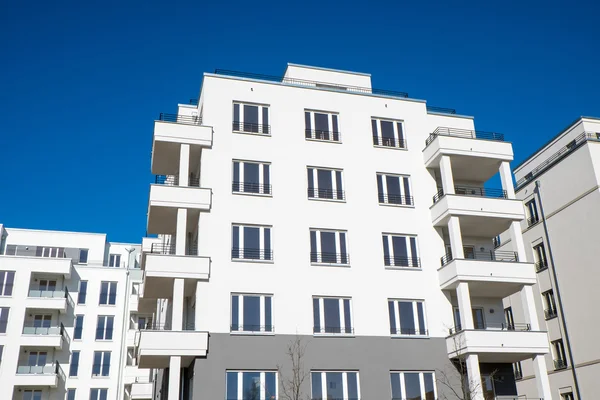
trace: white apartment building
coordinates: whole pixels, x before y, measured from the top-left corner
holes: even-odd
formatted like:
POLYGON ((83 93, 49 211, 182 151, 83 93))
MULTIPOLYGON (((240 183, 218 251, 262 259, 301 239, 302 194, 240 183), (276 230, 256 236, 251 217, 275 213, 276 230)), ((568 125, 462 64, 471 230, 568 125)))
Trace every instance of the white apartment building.
POLYGON ((154 126, 151 171, 158 176, 150 189, 147 231, 159 238, 143 240, 141 264, 144 274, 144 293, 140 304, 158 299, 160 304, 148 328, 140 331, 135 343, 138 367, 158 369, 154 399, 263 400, 281 398, 293 371, 286 347, 298 338, 306 347, 300 370, 307 374, 300 388, 304 396, 350 400, 362 398, 423 399, 454 398, 448 384, 460 392, 461 381, 466 382, 472 400, 512 398, 517 394, 512 364, 531 359, 532 398, 554 399, 547 375, 548 336, 536 313, 534 286, 537 282, 534 262, 528 262, 521 228, 526 216, 521 201, 516 199, 511 177, 512 145, 500 134, 476 131, 473 118, 430 106, 403 93, 373 89, 368 74, 289 64, 283 78, 224 71, 204 74, 198 105, 179 105, 177 115, 162 114, 154 126), (522 314, 512 320, 505 317, 503 299, 519 293, 522 314), (495 251, 493 238, 507 230, 515 249, 495 251), (489 189, 485 183, 499 173, 503 188, 489 189), (462 378, 455 365, 467 365, 467 377, 462 378))
MULTIPOLYGON (((561 400, 592 399, 597 397, 597 381, 600 374, 600 349, 597 344, 596 335, 599 321, 593 317, 596 311, 583 312, 586 306, 595 304, 595 292, 600 273, 595 266, 600 255, 595 235, 600 224, 600 214, 596 206, 600 201, 600 145, 600 118, 580 117, 515 168, 516 194, 524 203, 527 218, 521 223, 527 259, 535 263, 537 274, 534 300, 536 305, 539 325, 548 332, 551 352, 546 355, 546 360, 552 396, 561 400)), ((534 371, 529 361, 514 365, 519 381, 517 385, 519 394, 531 396, 535 392, 534 371)), ((521 300, 517 294, 505 299, 504 305, 516 319, 522 317, 521 300)), ((501 249, 513 248, 513 243, 507 238, 501 237, 501 249)))
POLYGON ((107 242, 105 234, 18 229, 5 227, 0 224, 0 399, 25 400, 117 400, 152 399, 151 370, 138 369, 135 361, 134 342, 139 322, 149 321, 138 315, 142 302, 138 302, 142 283, 142 272, 139 268, 140 245, 107 242))

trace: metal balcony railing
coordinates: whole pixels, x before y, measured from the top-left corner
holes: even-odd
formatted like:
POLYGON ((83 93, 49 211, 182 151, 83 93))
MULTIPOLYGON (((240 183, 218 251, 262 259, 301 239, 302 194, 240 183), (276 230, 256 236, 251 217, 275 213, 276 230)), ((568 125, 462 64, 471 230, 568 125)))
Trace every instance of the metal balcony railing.
POLYGON ((138 330, 162 331, 195 331, 195 324, 192 322, 183 324, 181 328, 177 329, 173 329, 171 322, 163 323, 159 323, 149 322, 143 327, 138 327, 138 330))
POLYGON ((446 127, 437 127, 434 132, 430 134, 426 141, 426 148, 437 136, 448 136, 464 138, 471 139, 490 140, 495 141, 504 141, 504 135, 500 133, 490 132, 475 130, 469 130, 446 127))
POLYGON ((393 256, 384 256, 384 262, 385 266, 396 267, 407 267, 420 268, 421 266, 419 257, 415 257, 393 256))
MULTIPOLYGON (((454 186, 455 195, 464 196, 482 197, 493 198, 508 199, 506 190, 493 188, 476 187, 462 186, 454 186)), ((438 202, 445 194, 444 193, 443 188, 438 188, 438 192, 434 195, 433 200, 434 204, 438 202)))
POLYGON ((200 116, 190 116, 164 113, 160 113, 159 117, 159 121, 179 123, 179 124, 196 125, 202 125, 202 120, 200 116))
POLYGON ((545 319, 548 320, 557 317, 557 312, 556 308, 552 308, 548 309, 545 309, 544 311, 545 319))
POLYGON ((540 261, 535 262, 535 266, 536 272, 540 272, 547 269, 548 267, 548 265, 546 261, 544 260, 540 261))
MULTIPOLYGON (((179 181, 179 175, 155 175, 155 184, 170 186, 180 186, 179 181)), ((188 187, 199 187, 199 177, 188 177, 188 187)))
POLYGON ((232 130, 236 132, 250 133, 266 135, 270 135, 271 133, 270 125, 254 123, 239 121, 232 121, 232 130))
POLYGON ((345 191, 341 190, 331 189, 314 188, 308 187, 308 197, 311 199, 324 199, 341 200, 345 200, 345 191))
MULTIPOLYGON (((151 243, 150 253, 156 254, 171 255, 176 255, 176 243, 151 243)), ((191 244, 187 246, 185 254, 187 256, 198 256, 198 248, 197 244, 191 244)))
POLYGON ((494 248, 495 249, 501 246, 502 243, 501 242, 500 237, 494 237, 492 240, 492 241, 494 248))
POLYGON ((391 137, 386 137, 375 135, 373 135, 373 145, 376 146, 388 147, 397 148, 407 148, 407 141, 404 139, 398 139, 391 137))
POLYGON ((266 194, 272 194, 271 189, 271 184, 263 184, 251 182, 245 182, 233 181, 232 184, 232 191, 236 193, 243 193, 266 194))
POLYGON ((397 195, 393 194, 389 194, 378 192, 378 199, 380 204, 385 204, 408 205, 414 205, 413 198, 412 196, 397 195))
POLYGON ((563 369, 567 368, 567 364, 566 360, 561 359, 557 359, 555 360, 554 361, 554 368, 557 369, 563 369))
POLYGON ((22 334, 27 335, 32 335, 55 336, 62 335, 64 328, 64 324, 56 324, 52 326, 41 321, 27 321, 24 325, 23 329, 22 334))
MULTIPOLYGON (((513 251, 508 251, 491 250, 487 251, 478 251, 472 252, 465 254, 464 259, 469 260, 491 261, 500 262, 519 262, 518 253, 513 251)), ((448 252, 440 259, 442 267, 449 263, 454 259, 451 252, 448 252)))
POLYGON ((47 364, 42 366, 17 366, 17 371, 16 373, 20 375, 23 374, 48 375, 57 375, 61 373, 61 368, 59 363, 60 362, 56 361, 51 364, 47 364))
POLYGON ((349 264, 350 261, 349 254, 345 253, 318 252, 317 252, 310 252, 311 263, 336 264, 349 264))
POLYGON ((314 327, 313 329, 313 333, 330 334, 354 334, 354 330, 353 327, 347 327, 331 326, 328 326, 324 327, 314 327))
POLYGON ((273 250, 260 249, 248 248, 240 248, 234 247, 236 248, 232 248, 232 259, 257 260, 273 260, 273 250))
MULTIPOLYGON (((499 331, 521 331, 519 332, 527 331, 531 331, 531 325, 528 323, 511 323, 513 324, 505 323, 486 323, 482 326, 475 326, 473 330, 499 331)), ((449 335, 453 335, 460 332, 464 330, 460 325, 458 325, 449 329, 449 335)))
POLYGON ((341 142, 341 132, 329 131, 317 130, 305 129, 305 138, 310 139, 322 141, 337 142, 341 142))
POLYGON ((274 326, 272 325, 259 325, 245 324, 241 325, 237 324, 233 324, 230 326, 231 332, 260 332, 269 333, 274 332, 274 326))
POLYGON ((390 333, 393 335, 414 335, 427 336, 428 334, 428 330, 421 330, 414 328, 397 328, 393 329, 390 329, 390 333))

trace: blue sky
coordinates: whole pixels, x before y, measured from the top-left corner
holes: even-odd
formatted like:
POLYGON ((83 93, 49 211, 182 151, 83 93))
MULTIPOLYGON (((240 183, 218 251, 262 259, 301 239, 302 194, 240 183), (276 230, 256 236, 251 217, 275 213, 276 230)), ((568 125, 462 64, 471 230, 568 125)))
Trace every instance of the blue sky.
POLYGON ((600 116, 600 43, 596 17, 600 11, 598 2, 437 2, 375 1, 348 2, 308 1, 298 2, 174 1, 28 1, 3 2, 0 14, 0 172, 0 221, 11 227, 107 232, 111 241, 139 242, 145 231, 153 119, 161 112, 176 112, 176 104, 197 97, 203 72, 220 68, 279 75, 290 62, 372 73, 373 87, 409 92, 411 97, 427 99, 430 105, 456 108, 460 114, 475 115, 477 129, 501 132, 514 144, 515 164, 580 115, 600 116))

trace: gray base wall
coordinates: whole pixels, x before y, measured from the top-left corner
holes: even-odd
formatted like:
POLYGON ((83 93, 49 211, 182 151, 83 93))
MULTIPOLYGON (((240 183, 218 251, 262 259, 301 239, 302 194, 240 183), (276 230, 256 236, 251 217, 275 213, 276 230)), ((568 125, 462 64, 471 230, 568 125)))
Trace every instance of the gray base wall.
MULTIPOLYGON (((354 337, 350 338, 299 336, 306 346, 304 365, 306 371, 315 370, 355 370, 359 372, 360 395, 365 399, 391 399, 390 371, 399 370, 435 371, 437 380, 442 378, 441 370, 452 379, 453 386, 459 385, 459 375, 448 359, 445 338, 417 339, 393 339, 389 337, 354 337)), ((240 336, 212 333, 209 338, 209 352, 206 358, 197 358, 190 367, 194 368, 193 392, 190 398, 194 400, 214 400, 225 399, 226 377, 226 370, 276 370, 278 365, 282 366, 283 375, 287 378, 291 377, 291 363, 286 354, 287 346, 297 337, 293 335, 259 336, 240 336)), ((439 398, 454 398, 444 385, 436 382, 439 398)), ((305 382, 303 390, 304 398, 311 398, 310 376, 305 382)), ((282 398, 280 386, 278 397, 282 398)))

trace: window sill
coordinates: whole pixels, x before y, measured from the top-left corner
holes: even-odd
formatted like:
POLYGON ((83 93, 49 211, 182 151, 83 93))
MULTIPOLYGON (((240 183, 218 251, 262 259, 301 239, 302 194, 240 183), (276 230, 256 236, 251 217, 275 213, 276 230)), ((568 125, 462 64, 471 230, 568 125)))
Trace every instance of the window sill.
POLYGON ((409 148, 405 147, 387 146, 381 145, 373 145, 374 148, 386 149, 399 150, 407 151, 408 149, 409 148))
POLYGON ((274 264, 274 260, 270 260, 252 259, 246 259, 236 258, 232 258, 231 260, 232 262, 251 263, 273 264, 274 264))
POLYGON ((385 269, 388 270, 397 270, 416 271, 422 271, 422 268, 420 267, 411 267, 393 266, 385 266, 385 269))
POLYGON ((261 193, 247 192, 237 191, 232 191, 232 194, 237 195, 242 195, 258 197, 273 197, 272 194, 261 193))
POLYGON ((354 338, 355 336, 354 334, 338 333, 313 333, 313 337, 319 337, 338 338, 354 338))
POLYGON ((239 134, 255 136, 267 137, 271 137, 271 134, 269 133, 250 132, 245 131, 233 130, 232 132, 235 134, 239 134))
POLYGON ((116 307, 116 304, 100 304, 97 306, 102 307, 116 307))
POLYGON ((334 267, 349 268, 352 266, 349 264, 336 263, 316 262, 311 262, 311 266, 326 267, 334 267))
POLYGON ((309 142, 316 142, 327 143, 338 144, 342 144, 341 140, 339 141, 329 140, 325 140, 309 138, 305 138, 306 141, 309 142))
POLYGON ((415 207, 415 205, 413 204, 409 205, 403 204, 385 203, 383 203, 379 202, 379 205, 382 206, 392 207, 405 208, 410 208, 414 209, 415 207))
POLYGON ((431 338, 427 335, 410 335, 396 334, 392 334, 391 337, 393 339, 428 339, 431 338))
POLYGON ((333 199, 329 198, 328 198, 309 197, 308 196, 308 200, 311 201, 318 201, 336 203, 346 203, 346 200, 333 199))
POLYGON ((95 339, 95 342, 106 342, 110 343, 113 342, 113 339, 95 339))
POLYGON ((276 332, 260 332, 242 331, 230 331, 230 334, 234 336, 274 336, 276 332))
POLYGON ((111 377, 109 376, 96 376, 92 375, 92 379, 111 379, 111 377))

